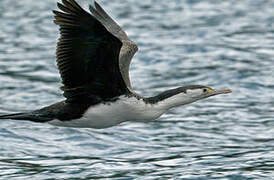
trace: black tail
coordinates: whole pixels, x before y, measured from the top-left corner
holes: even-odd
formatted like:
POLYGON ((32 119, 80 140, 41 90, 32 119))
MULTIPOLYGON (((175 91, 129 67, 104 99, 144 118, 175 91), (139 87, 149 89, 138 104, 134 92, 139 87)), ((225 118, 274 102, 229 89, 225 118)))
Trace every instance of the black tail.
POLYGON ((22 120, 26 120, 36 122, 46 122, 52 120, 51 118, 41 116, 41 115, 31 112, 27 112, 29 113, 20 113, 8 114, 0 115, 0 119, 5 119, 22 120))
POLYGON ((27 113, 15 113, 13 114, 8 114, 0 115, 0 119, 15 119, 20 120, 18 119, 25 120, 23 119, 27 118, 27 113))

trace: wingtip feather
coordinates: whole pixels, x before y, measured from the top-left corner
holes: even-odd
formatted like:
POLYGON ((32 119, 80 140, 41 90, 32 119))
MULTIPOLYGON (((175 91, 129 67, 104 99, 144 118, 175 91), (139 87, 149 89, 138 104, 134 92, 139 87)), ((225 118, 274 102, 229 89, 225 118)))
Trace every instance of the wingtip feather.
POLYGON ((90 8, 92 6, 95 10, 96 8, 95 3, 97 2, 94 0, 92 0, 90 6, 89 4, 90 8))

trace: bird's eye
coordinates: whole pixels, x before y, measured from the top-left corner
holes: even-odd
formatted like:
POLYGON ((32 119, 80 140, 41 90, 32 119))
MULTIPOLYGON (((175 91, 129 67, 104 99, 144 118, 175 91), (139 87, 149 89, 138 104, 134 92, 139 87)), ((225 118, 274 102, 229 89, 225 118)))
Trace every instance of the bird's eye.
POLYGON ((206 93, 207 91, 207 89, 203 89, 203 92, 206 93))

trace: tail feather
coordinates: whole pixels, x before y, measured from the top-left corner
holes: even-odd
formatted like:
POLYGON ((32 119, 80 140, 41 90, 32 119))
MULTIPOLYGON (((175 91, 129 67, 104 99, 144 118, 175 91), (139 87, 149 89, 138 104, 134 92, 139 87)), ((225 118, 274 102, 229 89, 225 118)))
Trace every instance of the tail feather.
POLYGON ((26 120, 36 122, 47 122, 53 119, 51 118, 41 116, 38 114, 31 112, 28 113, 22 113, 6 114, 0 115, 0 119, 5 119, 22 120, 26 120))
POLYGON ((25 114, 27 113, 16 113, 12 114, 6 114, 0 115, 0 119, 13 119, 22 118, 22 116, 26 117, 25 114))

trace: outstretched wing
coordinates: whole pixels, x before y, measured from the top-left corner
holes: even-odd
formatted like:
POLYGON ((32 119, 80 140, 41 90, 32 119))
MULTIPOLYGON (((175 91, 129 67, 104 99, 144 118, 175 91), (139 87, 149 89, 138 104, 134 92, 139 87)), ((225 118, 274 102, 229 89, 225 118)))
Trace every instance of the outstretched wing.
POLYGON ((119 67, 119 55, 122 45, 122 41, 115 36, 99 21, 93 16, 80 7, 74 0, 62 0, 62 4, 57 2, 57 5, 62 12, 58 11, 52 11, 55 15, 55 23, 60 26, 60 37, 57 46, 57 65, 62 79, 64 95, 67 99, 88 96, 95 96, 104 99, 112 98, 129 92, 122 77, 119 67))
POLYGON ((131 85, 129 75, 129 69, 130 63, 134 54, 138 51, 138 47, 137 46, 134 42, 129 39, 127 35, 117 23, 112 19, 96 1, 94 1, 94 6, 90 6, 89 8, 92 14, 105 26, 107 30, 115 36, 120 39, 123 44, 120 52, 119 59, 119 67, 125 82, 128 88, 131 88, 131 85))

